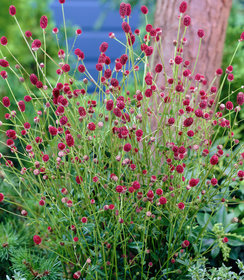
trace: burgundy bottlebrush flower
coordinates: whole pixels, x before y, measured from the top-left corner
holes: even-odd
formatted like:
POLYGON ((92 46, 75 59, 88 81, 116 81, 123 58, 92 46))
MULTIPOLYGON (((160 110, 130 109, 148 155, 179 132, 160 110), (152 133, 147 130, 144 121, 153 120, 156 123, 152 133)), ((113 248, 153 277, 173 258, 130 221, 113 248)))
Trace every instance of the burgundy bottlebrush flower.
POLYGON ((4 46, 6 46, 8 42, 7 38, 4 36, 2 38, 1 36, 0 43, 4 46))
POLYGON ((3 79, 7 79, 8 75, 6 71, 5 72, 4 70, 0 72, 0 74, 3 79))
POLYGON ((83 178, 81 176, 77 176, 76 178, 76 182, 77 184, 81 184, 83 182, 83 178))
POLYGON ((59 0, 60 5, 61 4, 64 4, 65 2, 65 0, 59 0))
POLYGON ((157 64, 155 67, 155 72, 158 73, 162 72, 163 68, 162 64, 157 64))
POLYGON ((97 64, 96 65, 96 70, 100 72, 100 70, 101 72, 103 68, 103 64, 99 63, 97 64))
POLYGON ((31 31, 26 31, 25 34, 26 37, 28 38, 32 37, 32 35, 31 31))
POLYGON ((191 178, 189 181, 189 185, 190 187, 194 187, 197 186, 198 182, 199 184, 199 179, 191 178))
POLYGON ((243 92, 239 92, 237 95, 237 104, 241 106, 244 104, 244 93, 243 92))
POLYGON ((179 9, 180 13, 185 13, 187 9, 187 2, 183 1, 180 5, 179 9))
POLYGON ((9 12, 11 16, 14 16, 16 13, 16 7, 12 5, 9 7, 9 12))
POLYGON ((234 107, 232 102, 231 101, 227 101, 225 105, 226 109, 228 110, 232 110, 234 107))
POLYGON ((74 139, 72 135, 71 134, 67 134, 65 137, 66 143, 68 147, 73 147, 74 145, 74 139))
POLYGON ((190 243, 188 240, 184 240, 181 245, 183 249, 184 248, 189 247, 190 243))
POLYGON ((192 125, 194 120, 192 119, 194 118, 189 117, 191 118, 186 118, 188 119, 184 120, 183 125, 186 127, 188 127, 192 125))
POLYGON ((45 15, 41 17, 40 22, 40 26, 42 29, 46 29, 48 24, 48 20, 47 15, 46 17, 45 15))
POLYGON ((220 68, 216 70, 216 74, 217 76, 221 76, 223 74, 223 70, 220 68))
POLYGON ((76 32, 77 37, 78 36, 82 34, 82 30, 81 29, 77 29, 76 32))
POLYGON ((0 193, 0 201, 1 203, 4 199, 4 194, 2 193, 0 193))
POLYGON ((148 8, 144 5, 142 6, 141 7, 141 12, 146 15, 147 13, 148 15, 148 8))
POLYGON ((103 42, 100 46, 99 48, 100 52, 105 53, 107 51, 108 47, 108 43, 107 42, 103 42))
POLYGON ((126 143, 123 148, 125 152, 127 152, 131 151, 132 147, 130 143, 126 143))
POLYGON ((128 18, 131 14, 131 6, 128 2, 128 4, 126 4, 126 16, 128 16, 128 18))
POLYGON ((180 56, 176 56, 175 58, 175 62, 178 66, 179 65, 183 62, 183 58, 180 56))
POLYGON ((42 240, 40 236, 38 235, 34 235, 33 238, 34 243, 37 245, 41 244, 42 240))
POLYGON ((116 192, 121 193, 123 192, 123 186, 119 185, 117 186, 116 187, 116 192))
POLYGON ((88 130, 93 131, 96 129, 96 125, 92 122, 90 122, 90 124, 89 122, 87 126, 88 130))
POLYGON ((32 43, 31 47, 33 51, 37 51, 41 46, 42 45, 40 40, 39 39, 35 39, 32 43))
POLYGON ((78 70, 80 73, 84 73, 86 70, 84 65, 80 65, 78 66, 78 70))
POLYGON ((217 164, 219 160, 217 155, 213 155, 210 160, 210 164, 212 165, 216 165, 217 164))
POLYGON ((59 30, 57 27, 54 27, 52 30, 53 34, 58 34, 59 30))
POLYGON ((82 223, 87 223, 88 220, 87 217, 82 217, 81 220, 82 223))
POLYGON ((191 21, 191 17, 187 15, 185 15, 183 21, 184 26, 188 27, 189 25, 190 27, 191 21))
POLYGON ((211 180, 211 184, 214 186, 216 186, 218 184, 218 180, 216 178, 212 178, 211 180))
POLYGON ((18 104, 19 109, 21 112, 25 112, 25 105, 24 101, 19 101, 18 104))
POLYGON ((178 207, 181 211, 182 210, 185 208, 185 204, 182 202, 181 201, 178 205, 178 207))
POLYGON ((6 96, 2 98, 3 106, 5 107, 9 107, 10 105, 10 101, 8 97, 6 96))
POLYGON ((70 65, 69 64, 65 64, 62 66, 62 70, 67 73, 68 72, 70 71, 70 65))
POLYGON ((203 38, 205 35, 205 34, 204 30, 200 29, 199 29, 197 33, 197 34, 199 38, 203 38))
POLYGON ((58 131, 56 127, 50 126, 49 128, 49 132, 52 136, 56 136, 58 133, 58 131))
POLYGON ((45 155, 43 155, 42 159, 44 162, 48 162, 49 161, 49 157, 46 153, 45 155))
POLYGON ((112 99, 110 100, 108 100, 106 104, 106 108, 108 111, 112 111, 114 106, 114 103, 112 99))
POLYGON ((244 40, 244 32, 242 32, 240 38, 241 42, 242 41, 244 40))
POLYGON ((121 17, 124 18, 126 16, 126 12, 127 8, 126 3, 122 2, 120 5, 120 7, 119 12, 121 17))
POLYGON ((131 27, 130 26, 127 22, 123 22, 122 24, 122 28, 125 33, 129 33, 131 31, 131 27))
POLYGON ((0 60, 0 66, 5 68, 9 66, 9 64, 7 60, 1 59, 0 60))
POLYGON ((181 165, 177 165, 176 168, 177 173, 178 173, 182 174, 184 171, 184 167, 181 165))
POLYGON ((165 197, 161 197, 159 198, 159 202, 162 206, 163 205, 167 203, 167 199, 165 197))

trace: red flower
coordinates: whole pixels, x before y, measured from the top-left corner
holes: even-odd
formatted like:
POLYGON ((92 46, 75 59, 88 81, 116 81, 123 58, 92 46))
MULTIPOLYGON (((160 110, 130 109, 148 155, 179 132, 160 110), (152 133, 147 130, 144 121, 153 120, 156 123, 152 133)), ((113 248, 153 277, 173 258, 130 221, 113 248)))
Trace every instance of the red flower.
POLYGON ((130 26, 127 22, 123 22, 122 24, 122 28, 125 33, 129 33, 131 30, 130 26))
POLYGON ((199 29, 197 33, 197 34, 199 38, 203 38, 205 34, 204 30, 200 29, 199 29))
POLYGON ((184 240, 181 245, 183 249, 184 248, 189 247, 190 243, 188 240, 184 240))
POLYGON ((9 66, 9 65, 8 61, 4 60, 5 59, 0 59, 0 66, 5 68, 9 66))
POLYGON ((141 12, 146 15, 147 13, 148 15, 148 8, 144 5, 142 6, 141 7, 141 12))
POLYGON ((182 210, 185 208, 185 204, 182 202, 181 201, 178 205, 178 207, 181 211, 182 210))
POLYGON ((3 106, 5 107, 9 107, 10 105, 10 101, 8 97, 6 96, 2 98, 3 106))
POLYGON ((34 235, 33 240, 36 245, 37 245, 41 244, 42 240, 40 236, 38 235, 34 235))
POLYGON ((79 238, 78 237, 74 237, 73 240, 74 242, 78 242, 79 240, 79 238))
POLYGON ((83 181, 82 177, 81 176, 77 176, 76 179, 77 184, 81 184, 83 181))
POLYGON ((120 5, 120 7, 119 12, 121 17, 124 18, 126 14, 127 8, 126 3, 122 2, 120 5))
POLYGON ((219 160, 217 155, 213 155, 210 160, 210 164, 212 165, 216 165, 217 164, 219 160))
POLYGON ((162 72, 163 68, 162 64, 157 64, 155 67, 155 72, 158 73, 162 72))
POLYGON ((89 122, 87 126, 88 130, 93 131, 96 129, 96 125, 92 122, 90 124, 89 122))
POLYGON ((16 7, 12 5, 9 7, 9 12, 11 16, 14 16, 16 13, 16 7))
POLYGON ((65 137, 67 146, 70 147, 74 146, 74 139, 72 135, 71 134, 67 134, 65 137))
POLYGON ((187 27, 191 24, 191 17, 187 15, 186 15, 183 20, 183 24, 187 27))
POLYGON ((82 217, 81 222, 83 223, 87 223, 88 219, 86 217, 82 217))
POLYGON ((195 187, 199 182, 199 179, 195 179, 193 178, 189 180, 189 184, 191 187, 195 187))
POLYGON ((102 52, 103 53, 107 51, 108 47, 108 43, 107 42, 103 42, 100 46, 99 48, 100 52, 102 52))
POLYGON ((70 70, 70 65, 69 64, 65 64, 64 66, 63 64, 62 70, 65 72, 69 72, 70 70))
POLYGON ((223 243, 227 243, 229 241, 227 237, 224 237, 222 240, 223 243))
POLYGON ((6 37, 4 35, 2 38, 1 36, 0 42, 3 46, 7 45, 8 41, 6 37))
POLYGON ((4 199, 4 194, 2 193, 0 193, 0 201, 1 203, 4 199))
POLYGON ((159 202, 162 206, 163 205, 167 203, 167 199, 165 197, 161 197, 159 198, 159 202))
POLYGON ((42 16, 40 20, 40 26, 42 29, 46 29, 48 23, 48 19, 47 16, 42 16))
POLYGON ((244 93, 243 92, 239 92, 237 95, 237 104, 241 106, 244 104, 244 93))
POLYGON ((185 13, 187 9, 187 2, 183 1, 180 5, 179 9, 180 13, 185 13))
POLYGON ((129 152, 132 148, 131 144, 130 143, 126 143, 128 144, 125 144, 123 149, 124 149, 125 152, 129 152))
POLYGON ((64 4, 65 2, 65 0, 59 0, 60 5, 61 4, 64 4))
POLYGON ((19 101, 18 104, 19 109, 21 112, 25 112, 25 105, 24 101, 19 101))

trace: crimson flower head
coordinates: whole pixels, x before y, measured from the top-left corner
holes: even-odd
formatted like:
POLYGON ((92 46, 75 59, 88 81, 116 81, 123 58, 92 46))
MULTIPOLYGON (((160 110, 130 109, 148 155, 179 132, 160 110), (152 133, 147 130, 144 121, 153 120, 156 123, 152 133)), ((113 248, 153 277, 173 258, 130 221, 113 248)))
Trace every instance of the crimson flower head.
POLYGON ((181 245, 183 249, 184 248, 189 247, 190 243, 188 240, 184 240, 181 245))
POLYGON ((47 15, 46 17, 45 15, 41 17, 40 22, 40 26, 42 29, 46 29, 48 22, 48 20, 47 15))
POLYGON ((240 40, 243 41, 244 39, 244 33, 243 31, 240 37, 240 40))
POLYGON ((100 52, 102 52, 103 53, 107 51, 108 47, 108 43, 107 42, 103 42, 100 46, 99 48, 100 52))
POLYGON ((183 20, 183 24, 187 27, 191 24, 191 17, 187 15, 186 15, 183 20))
POLYGON ((59 0, 60 5, 61 4, 64 4, 65 2, 65 0, 59 0))
POLYGON ((119 12, 121 17, 124 18, 126 14, 127 10, 127 6, 126 3, 122 2, 120 5, 120 7, 119 12))
POLYGON ((5 59, 0 59, 0 66, 5 68, 9 66, 9 65, 8 61, 4 60, 5 59))
POLYGON ((143 5, 142 7, 141 5, 141 12, 146 15, 147 13, 148 15, 148 8, 147 7, 143 5))
POLYGON ((34 235, 33 238, 34 243, 37 245, 41 244, 42 240, 40 236, 38 235, 34 235))
POLYGON ((1 203, 4 199, 4 194, 2 193, 0 193, 0 201, 1 203))
POLYGON ((237 95, 237 104, 241 106, 244 104, 244 93, 243 92, 239 92, 237 95))
POLYGON ((122 28, 125 33, 129 33, 131 31, 131 27, 130 26, 127 22, 123 22, 122 24, 122 28))
POLYGON ((200 29, 199 29, 197 33, 199 38, 203 38, 205 34, 204 30, 200 29))
POLYGON ((1 71, 0 74, 3 79, 6 79, 8 76, 7 72, 5 71, 1 71))
POLYGON ((227 237, 224 237, 222 240, 223 243, 227 243, 229 241, 227 237))
POLYGON ((180 5, 179 9, 180 13, 185 13, 187 9, 187 2, 183 1, 180 5))
POLYGON ((216 165, 217 164, 219 160, 218 161, 218 156, 217 155, 213 155, 210 160, 210 164, 212 165, 216 165))
POLYGON ((81 29, 77 29, 76 32, 76 34, 77 36, 82 34, 82 30, 81 29))
POLYGON ((37 39, 32 42, 32 46, 31 46, 33 51, 37 51, 41 46, 42 45, 40 40, 38 39, 37 39))
POLYGON ((30 31, 26 31, 25 34, 26 37, 29 38, 32 36, 32 32, 30 31))
POLYGON ((12 5, 9 7, 9 12, 11 16, 14 16, 16 13, 16 7, 12 5))
POLYGON ((7 46, 8 41, 6 37, 4 36, 2 37, 1 37, 0 41, 1 45, 5 46, 6 44, 7 46))

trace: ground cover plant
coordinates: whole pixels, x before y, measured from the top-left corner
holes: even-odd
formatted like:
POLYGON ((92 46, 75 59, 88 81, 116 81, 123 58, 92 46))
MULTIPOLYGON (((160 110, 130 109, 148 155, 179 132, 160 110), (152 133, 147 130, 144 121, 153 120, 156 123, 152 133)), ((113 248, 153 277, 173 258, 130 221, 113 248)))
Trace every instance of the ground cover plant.
MULTIPOLYGON (((1 76, 9 93, 1 99, 1 108, 5 114, 0 124, 1 143, 6 149, 1 155, 1 176, 0 209, 22 219, 22 225, 3 221, 0 230, 5 233, 1 236, 0 259, 6 262, 14 279, 174 279, 199 279, 201 274, 206 278, 209 273, 224 274, 230 269, 225 266, 209 272, 205 267, 208 255, 217 256, 225 263, 233 255, 232 248, 243 246, 241 222, 236 216, 227 218, 226 203, 233 192, 239 190, 244 177, 243 165, 244 153, 243 148, 233 131, 241 122, 236 119, 244 102, 242 87, 232 90, 231 83, 234 78, 232 62, 238 49, 243 45, 244 32, 236 38, 236 48, 227 69, 217 69, 212 81, 207 81, 202 73, 195 73, 196 64, 201 57, 201 44, 204 39, 204 31, 200 26, 196 34, 200 40, 197 61, 189 61, 184 56, 184 49, 192 46, 187 40, 187 31, 191 26, 191 18, 187 13, 187 4, 184 0, 179 6, 179 29, 172 44, 172 59, 165 62, 161 44, 164 31, 147 23, 148 7, 142 6, 141 11, 145 18, 145 30, 131 30, 129 23, 132 10, 129 4, 121 3, 119 12, 126 41, 121 43, 111 31, 108 40, 116 40, 125 47, 124 54, 117 58, 114 66, 106 54, 110 42, 101 42, 97 66, 98 78, 92 77, 86 68, 85 55, 81 50, 68 45, 65 23, 65 0, 59 0, 64 20, 65 47, 60 49, 58 28, 49 29, 47 16, 42 16, 40 20, 41 37, 33 37, 31 31, 22 30, 18 17, 18 10, 13 6, 8 7, 10 15, 17 25, 36 67, 35 73, 28 73, 15 55, 9 54, 7 37, 2 36, 0 55, 1 76), (21 78, 26 94, 22 100, 17 100, 8 76, 21 78), (57 41, 56 56, 52 57, 47 53, 46 34, 51 32, 57 41), (56 67, 56 81, 47 77, 47 60, 56 67), (220 98, 225 80, 229 82, 228 97, 220 98), (154 55, 160 52, 161 64, 153 65, 154 55), (69 62, 72 54, 77 58, 75 66, 69 62), (140 44, 140 52, 136 53, 134 47, 136 43, 140 44), (10 55, 16 60, 14 65, 7 60, 10 55), (218 87, 218 80, 222 75, 222 81, 218 87), (219 134, 223 136, 216 141, 219 134)), ((77 28, 75 41, 82 34, 82 30, 77 28)), ((241 275, 243 268, 241 261, 237 261, 241 275)), ((240 255, 235 249, 235 259, 240 255)))

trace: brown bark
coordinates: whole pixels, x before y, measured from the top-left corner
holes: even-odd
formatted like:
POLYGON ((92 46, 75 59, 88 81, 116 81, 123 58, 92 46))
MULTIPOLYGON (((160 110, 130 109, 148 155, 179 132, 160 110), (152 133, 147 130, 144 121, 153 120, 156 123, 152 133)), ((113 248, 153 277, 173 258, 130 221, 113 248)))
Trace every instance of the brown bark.
MULTIPOLYGON (((191 24, 188 28, 186 36, 188 42, 184 49, 184 59, 190 61, 193 68, 197 54, 199 39, 197 35, 198 29, 202 29, 206 32, 201 46, 200 57, 195 72, 205 75, 208 81, 211 81, 217 68, 221 67, 222 56, 225 38, 225 33, 228 21, 228 19, 232 3, 232 0, 187 0, 188 8, 186 12, 192 19, 191 24)), ((165 59, 165 63, 168 64, 169 59, 174 57, 174 48, 172 42, 177 39, 178 22, 179 10, 179 6, 182 0, 158 0, 155 17, 155 27, 161 27, 163 31, 162 38, 163 51, 165 59)), ((158 55, 155 60, 156 64, 161 61, 158 55)))
MULTIPOLYGON (((205 76, 209 85, 215 76, 216 69, 221 67, 222 56, 228 19, 232 3, 232 0, 187 0, 188 6, 186 13, 183 16, 187 14, 191 17, 191 24, 187 29, 185 37, 188 43, 184 46, 183 59, 191 61, 189 69, 193 72, 194 65, 196 60, 200 38, 196 35, 199 29, 203 29, 205 33, 202 43, 198 62, 194 74, 199 73, 205 76)), ((169 65, 169 59, 174 59, 174 50, 173 41, 177 39, 177 35, 179 22, 178 18, 180 14, 179 7, 182 0, 158 0, 156 9, 154 26, 162 28, 162 48, 167 76, 172 78, 172 71, 169 65)), ((157 83, 159 87, 165 84, 165 80, 162 73, 158 76, 157 83)), ((153 132, 157 127, 157 120, 153 117, 151 122, 153 132)), ((154 60, 154 64, 161 63, 159 55, 157 51, 154 60)), ((181 24, 182 28, 180 34, 180 38, 182 38, 184 30, 183 24, 181 24)), ((156 109, 157 104, 153 104, 153 108, 156 109)), ((160 99, 158 96, 158 103, 160 99)), ((159 110, 162 111, 163 107, 159 110)))

